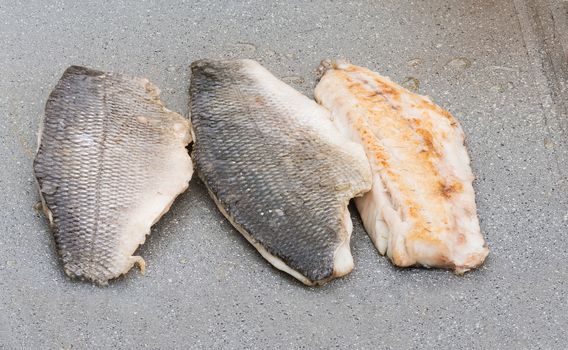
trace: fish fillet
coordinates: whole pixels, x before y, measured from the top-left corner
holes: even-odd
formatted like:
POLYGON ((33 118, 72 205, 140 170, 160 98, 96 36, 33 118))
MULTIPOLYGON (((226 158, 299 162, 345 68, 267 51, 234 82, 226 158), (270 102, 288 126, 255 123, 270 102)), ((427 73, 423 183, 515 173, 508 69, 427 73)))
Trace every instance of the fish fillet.
POLYGON ((106 73, 72 65, 66 71, 48 98, 34 168, 40 190, 44 212, 49 220, 66 274, 72 277, 88 280, 102 285, 128 271, 136 263, 144 272, 145 260, 132 254, 150 232, 150 228, 169 208, 176 196, 186 189, 192 174, 192 162, 185 147, 191 140, 189 121, 164 107, 160 101, 158 89, 146 79, 128 77, 120 74, 106 73))
POLYGON ((411 92, 370 70, 343 62, 324 62, 320 68, 325 72, 315 90, 316 100, 331 111, 332 120, 345 136, 363 145, 371 165, 373 176, 373 190, 355 201, 366 229, 379 252, 388 256, 395 265, 403 267, 415 265, 453 269, 458 274, 479 266, 484 260, 488 253, 478 222, 470 161, 464 143, 464 134, 458 122, 450 113, 431 102, 428 98, 411 92))
POLYGON ((325 109, 276 78, 259 64, 251 60, 219 61, 202 60, 192 64, 192 75, 190 91, 190 110, 195 139, 194 156, 198 173, 222 212, 229 220, 262 255, 277 268, 286 272, 308 285, 320 284, 351 272, 353 265, 349 244, 352 226, 347 206, 350 199, 369 190, 371 185, 370 168, 362 147, 341 136, 331 122, 325 109))

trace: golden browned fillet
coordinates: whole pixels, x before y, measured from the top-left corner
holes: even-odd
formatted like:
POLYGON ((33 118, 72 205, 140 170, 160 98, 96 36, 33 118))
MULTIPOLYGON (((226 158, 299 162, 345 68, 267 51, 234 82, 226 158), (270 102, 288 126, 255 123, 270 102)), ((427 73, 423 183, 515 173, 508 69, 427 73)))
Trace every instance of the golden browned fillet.
POLYGON ((464 134, 458 122, 450 113, 436 105, 426 97, 411 92, 370 70, 343 62, 323 62, 321 68, 325 72, 315 90, 316 100, 330 110, 335 125, 347 136, 364 146, 374 177, 372 190, 364 196, 355 200, 368 234, 381 254, 386 254, 395 265, 402 267, 416 265, 453 269, 458 274, 479 266, 483 262, 488 253, 479 225, 472 182, 474 178, 469 163, 469 159, 464 143, 464 134))

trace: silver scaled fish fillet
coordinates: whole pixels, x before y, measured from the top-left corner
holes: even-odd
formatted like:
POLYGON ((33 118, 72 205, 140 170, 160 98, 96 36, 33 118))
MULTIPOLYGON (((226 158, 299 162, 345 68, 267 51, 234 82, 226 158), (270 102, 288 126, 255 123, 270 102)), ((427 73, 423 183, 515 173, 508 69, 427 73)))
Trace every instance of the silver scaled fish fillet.
POLYGON ((290 274, 307 285, 321 284, 350 272, 354 266, 349 246, 352 224, 347 206, 350 199, 369 190, 371 183, 370 168, 362 147, 344 138, 334 127, 326 110, 275 77, 255 61, 247 60, 224 61, 201 60, 193 63, 190 91, 190 108, 195 140, 194 157, 198 173, 222 212, 246 239, 275 267, 290 274))
POLYGON ((186 190, 193 171, 191 159, 185 147, 191 140, 189 121, 164 107, 159 98, 159 91, 148 80, 73 66, 66 70, 46 102, 44 123, 40 131, 39 148, 33 165, 39 186, 44 212, 49 220, 66 274, 72 277, 91 281, 101 285, 129 271, 135 263, 144 271, 145 263, 141 256, 133 256, 134 252, 150 232, 150 228, 167 211, 177 195, 186 190))
POLYGON ((388 256, 395 265, 404 267, 415 265, 453 269, 458 274, 479 266, 484 260, 488 253, 478 222, 470 161, 464 143, 464 134, 458 122, 450 113, 436 105, 426 97, 415 94, 370 70, 343 62, 324 62, 322 69, 325 73, 315 89, 316 100, 330 110, 334 123, 348 137, 364 146, 373 172, 373 190, 357 199, 356 204, 366 229, 380 253, 388 256))

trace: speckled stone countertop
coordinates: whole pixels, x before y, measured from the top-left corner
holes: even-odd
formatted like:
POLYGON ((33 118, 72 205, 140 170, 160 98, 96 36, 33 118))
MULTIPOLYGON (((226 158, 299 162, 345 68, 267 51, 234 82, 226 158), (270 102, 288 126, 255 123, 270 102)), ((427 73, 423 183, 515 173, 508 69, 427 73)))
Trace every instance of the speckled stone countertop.
POLYGON ((0 349, 74 349, 99 348, 176 349, 198 348, 255 349, 330 348, 377 349, 441 348, 456 349, 564 349, 568 341, 568 128, 566 91, 567 2, 546 0, 458 1, 240 1, 2 1, 0 8, 0 178, 2 213, 0 224, 0 349), (158 223, 140 253, 148 263, 146 276, 135 270, 104 288, 69 280, 62 272, 45 219, 32 208, 38 199, 32 169, 37 130, 47 96, 67 66, 73 64, 147 77, 162 89, 162 99, 170 109, 187 115, 188 65, 198 58, 254 58, 299 90, 312 97, 316 68, 322 59, 340 57, 375 70, 428 96, 451 111, 463 124, 471 157, 481 227, 492 251, 483 267, 460 278, 442 270, 398 269, 378 255, 355 213, 352 246, 356 267, 350 275, 320 288, 309 288, 271 267, 220 214, 195 175, 187 192, 178 198, 171 211, 158 223))

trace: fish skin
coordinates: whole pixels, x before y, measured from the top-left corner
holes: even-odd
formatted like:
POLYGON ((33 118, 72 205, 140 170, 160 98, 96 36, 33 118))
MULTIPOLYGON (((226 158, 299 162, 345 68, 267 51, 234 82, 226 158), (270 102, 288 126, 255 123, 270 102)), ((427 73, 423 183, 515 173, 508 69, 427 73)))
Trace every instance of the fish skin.
POLYGON ((436 105, 429 98, 411 92, 374 72, 342 61, 323 61, 318 71, 323 75, 315 89, 315 100, 331 111, 332 119, 343 134, 364 147, 370 162, 373 174, 373 189, 355 202, 367 232, 381 254, 386 254, 395 265, 403 267, 415 265, 453 269, 457 274, 461 274, 482 264, 489 251, 482 236, 477 215, 474 190, 472 184, 474 178, 469 164, 470 160, 464 145, 464 133, 459 123, 450 113, 436 105))
POLYGON ((352 226, 347 206, 349 199, 370 190, 370 168, 361 147, 343 138, 332 125, 327 111, 275 77, 259 64, 250 60, 222 61, 202 60, 193 63, 190 90, 190 109, 195 141, 193 155, 198 173, 221 211, 245 238, 275 267, 290 274, 307 285, 318 285, 350 272, 353 266, 349 243, 352 226))
POLYGON ((71 277, 90 281, 102 285, 128 271, 136 263, 144 273, 145 264, 143 258, 132 255, 150 232, 150 228, 169 208, 176 196, 188 187, 193 165, 185 147, 191 140, 189 121, 164 107, 160 101, 158 89, 147 80, 72 65, 65 72, 47 100, 44 120, 39 134, 38 149, 34 162, 34 170, 38 183, 43 210, 50 224, 65 273, 71 277))

